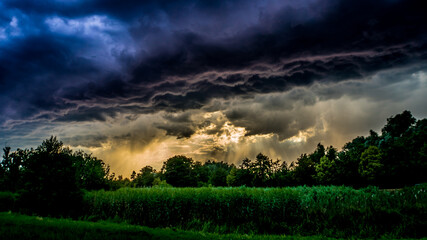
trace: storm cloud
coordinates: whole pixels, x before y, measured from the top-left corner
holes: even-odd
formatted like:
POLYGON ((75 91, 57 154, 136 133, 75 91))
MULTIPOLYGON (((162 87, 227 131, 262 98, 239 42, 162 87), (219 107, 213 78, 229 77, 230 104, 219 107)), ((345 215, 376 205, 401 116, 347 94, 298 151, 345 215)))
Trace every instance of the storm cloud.
POLYGON ((175 147, 163 155, 187 152, 195 157, 234 161, 253 150, 268 151, 275 156, 290 159, 299 151, 310 149, 319 141, 341 144, 353 135, 379 126, 379 120, 408 108, 421 117, 427 114, 426 110, 420 107, 425 91, 425 71, 427 56, 427 17, 421 0, 342 1, 338 0, 270 1, 200 1, 192 0, 166 1, 145 1, 125 0, 119 1, 77 0, 73 1, 51 0, 41 2, 26 0, 5 0, 0 3, 0 140, 18 147, 29 146, 49 135, 58 135, 70 146, 86 148, 103 156, 113 155, 114 149, 133 153, 163 147, 168 143, 175 147), (353 122, 341 116, 340 111, 361 120, 345 127, 340 121, 353 122), (259 143, 256 148, 250 144, 252 140, 259 143), (383 112, 377 114, 381 103, 383 112))

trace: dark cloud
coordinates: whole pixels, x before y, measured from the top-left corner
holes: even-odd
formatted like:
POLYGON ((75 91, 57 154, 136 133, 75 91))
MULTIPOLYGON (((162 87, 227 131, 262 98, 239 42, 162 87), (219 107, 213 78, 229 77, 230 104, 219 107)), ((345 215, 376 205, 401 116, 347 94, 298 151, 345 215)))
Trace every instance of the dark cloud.
MULTIPOLYGON (((335 4, 318 18, 298 22, 298 15, 299 9, 287 7, 271 16, 268 21, 261 18, 253 28, 243 29, 241 34, 230 37, 223 41, 210 41, 197 32, 172 32, 168 44, 168 51, 162 51, 157 55, 151 56, 134 70, 134 81, 141 82, 158 81, 170 75, 186 75, 216 69, 239 69, 260 61, 275 62, 281 59, 304 55, 313 55, 372 50, 378 48, 386 48, 394 45, 418 42, 425 52, 425 18, 420 9, 419 1, 410 1, 400 2, 378 1, 374 3, 370 1, 343 1, 335 4), (268 25, 269 31, 262 30, 268 25)), ((344 70, 353 66, 336 63, 338 67, 344 70)), ((319 5, 328 1, 319 1, 319 5)))
MULTIPOLYGON (((1 124, 11 120, 46 120, 54 122, 73 122, 106 121, 123 113, 145 114, 162 111, 171 112, 213 108, 212 101, 239 98, 254 98, 259 94, 277 93, 320 83, 330 83, 369 77, 381 70, 408 66, 427 61, 427 17, 421 0, 396 1, 343 1, 321 0, 291 1, 190 1, 137 1, 133 0, 113 1, 68 1, 52 0, 48 1, 6 0, 0 3, 0 101, 1 124)), ((280 120, 265 121, 251 109, 234 109, 229 106, 217 106, 237 125, 246 127, 250 134, 278 132, 281 140, 296 133, 293 129, 303 129, 311 122, 297 121, 303 126, 294 128, 291 116, 280 116, 280 120), (267 130, 257 125, 268 124, 267 130)), ((168 124, 159 123, 155 126, 169 134, 185 138, 193 135, 199 125, 191 125, 189 116, 179 118, 164 116, 168 124)), ((314 96, 297 96, 307 105, 314 104, 314 96)), ((273 97, 267 106, 279 108, 281 102, 273 97)), ((291 108, 293 104, 285 104, 284 108, 291 108)))
POLYGON ((69 108, 75 106, 66 102, 58 96, 58 92, 62 87, 72 85, 75 80, 79 81, 82 78, 99 73, 90 61, 86 59, 74 56, 70 48, 78 47, 80 43, 74 42, 67 38, 63 38, 56 36, 50 35, 48 36, 37 36, 14 40, 13 43, 6 46, 0 46, 1 78, 1 86, 0 90, 1 98, 4 103, 0 109, 3 117, 15 119, 24 119, 36 115, 41 111, 52 111, 69 108), (9 115, 8 109, 14 109, 14 114, 9 115))
POLYGON ((286 63, 281 67, 281 71, 273 76, 262 76, 259 74, 250 73, 244 74, 232 74, 228 81, 221 77, 210 81, 200 81, 193 84, 188 84, 185 89, 180 89, 178 93, 174 94, 168 93, 161 96, 162 88, 157 88, 158 95, 152 99, 153 105, 155 106, 169 107, 165 110, 170 110, 179 109, 183 110, 200 108, 205 105, 211 100, 216 98, 223 99, 228 99, 237 96, 250 96, 259 93, 270 93, 286 91, 299 86, 310 86, 314 81, 330 82, 334 82, 351 79, 358 79, 369 76, 379 70, 392 68, 398 66, 404 66, 407 64, 423 58, 425 53, 420 50, 420 46, 411 46, 394 47, 389 49, 378 51, 371 51, 363 53, 356 53, 332 55, 326 55, 311 59, 309 57, 292 60, 286 63), (232 81, 235 85, 229 85, 232 81))
POLYGON ((315 125, 317 120, 315 112, 299 110, 297 115, 293 107, 289 110, 284 109, 278 110, 262 107, 269 104, 264 100, 264 105, 250 104, 232 107, 224 113, 233 125, 246 128, 247 135, 277 134, 279 136, 279 140, 283 140, 291 137, 297 135, 299 131, 307 130, 315 125))
POLYGON ((191 118, 193 113, 189 111, 185 112, 175 113, 168 113, 163 116, 164 121, 156 123, 154 125, 158 128, 166 131, 166 135, 176 136, 178 139, 183 138, 188 138, 192 136, 195 132, 197 128, 195 122, 191 118))
POLYGON ((57 118, 55 121, 62 122, 70 122, 91 121, 106 121, 108 117, 112 118, 116 115, 117 111, 116 109, 112 108, 107 109, 96 107, 79 107, 78 109, 72 110, 68 112, 64 115, 57 118))
POLYGON ((90 134, 86 135, 77 135, 70 137, 63 137, 62 140, 68 144, 73 147, 98 147, 96 148, 102 147, 102 143, 106 143, 108 140, 108 136, 102 135, 93 135, 90 134))
POLYGON ((195 132, 192 128, 185 124, 170 124, 166 125, 158 125, 157 128, 164 130, 165 130, 167 135, 176 136, 178 139, 183 138, 188 138, 192 136, 195 132))

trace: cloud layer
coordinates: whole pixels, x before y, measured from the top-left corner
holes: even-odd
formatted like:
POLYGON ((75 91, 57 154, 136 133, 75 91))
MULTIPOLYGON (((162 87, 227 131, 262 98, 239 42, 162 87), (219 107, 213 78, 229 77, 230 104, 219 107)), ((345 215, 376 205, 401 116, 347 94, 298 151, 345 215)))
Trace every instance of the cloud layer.
POLYGON ((254 155, 252 149, 290 160, 303 151, 309 151, 319 141, 341 144, 356 135, 379 126, 385 118, 406 109, 421 117, 426 116, 427 112, 419 104, 425 100, 425 70, 427 54, 427 20, 421 0, 342 1, 336 0, 272 1, 131 1, 73 1, 51 0, 41 2, 26 0, 7 0, 0 3, 0 140, 14 147, 33 146, 50 134, 61 136, 66 144, 94 151, 103 156, 125 174, 131 166, 139 169, 141 163, 150 164, 148 153, 164 157, 179 153, 188 153, 199 159, 213 158, 235 162, 241 157, 254 155))

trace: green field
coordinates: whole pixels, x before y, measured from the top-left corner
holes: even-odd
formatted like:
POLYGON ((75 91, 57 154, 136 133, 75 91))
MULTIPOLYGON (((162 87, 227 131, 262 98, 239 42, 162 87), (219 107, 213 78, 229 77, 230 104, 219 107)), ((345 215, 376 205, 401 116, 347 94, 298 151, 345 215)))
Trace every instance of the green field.
MULTIPOLYGON (((0 239, 156 239, 274 239, 286 236, 293 236, 286 239, 316 236, 320 239, 331 238, 421 238, 427 236, 427 191, 426 184, 397 190, 383 190, 373 187, 358 190, 348 187, 325 186, 313 187, 261 188, 125 188, 114 191, 96 191, 86 192, 78 219, 85 221, 75 221, 62 219, 33 217, 4 212, 0 214, 0 239)), ((0 193, 0 211, 14 210, 19 212, 19 194, 0 193)))
POLYGON ((64 219, 46 218, 32 216, 28 216, 4 212, 0 214, 0 235, 2 240, 17 239, 66 239, 70 240, 99 239, 105 240, 110 239, 176 239, 251 239, 255 240, 278 239, 331 239, 326 237, 316 236, 307 237, 297 236, 277 236, 269 235, 259 236, 253 235, 225 234, 223 235, 219 234, 198 232, 186 231, 168 228, 161 229, 130 225, 122 223, 100 222, 76 221, 64 219))
MULTIPOLYGON (((217 240, 224 239, 248 239, 257 240, 280 239, 289 240, 294 239, 298 240, 319 239, 338 239, 336 238, 329 238, 321 236, 296 236, 274 235, 258 235, 236 234, 219 234, 178 230, 167 228, 151 228, 126 224, 122 223, 77 221, 72 220, 20 215, 12 213, 2 212, 0 215, 0 235, 2 240, 31 239, 60 239, 73 240, 98 239, 102 240, 109 239, 113 240, 118 239, 190 239, 206 239, 217 240)), ((391 239, 388 236, 383 239, 391 239)))

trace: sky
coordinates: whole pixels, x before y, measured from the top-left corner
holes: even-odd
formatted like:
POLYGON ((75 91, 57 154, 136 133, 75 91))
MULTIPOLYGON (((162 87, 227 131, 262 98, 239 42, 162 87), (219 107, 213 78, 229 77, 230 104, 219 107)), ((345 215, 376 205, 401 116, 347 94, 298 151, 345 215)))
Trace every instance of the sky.
POLYGON ((175 155, 185 155, 198 161, 215 160, 238 164, 246 157, 253 159, 259 152, 288 162, 295 161, 300 154, 312 152, 319 142, 341 149, 345 143, 358 136, 368 135, 370 129, 380 132, 389 117, 408 109, 418 119, 427 117, 427 15, 422 0, 239 0, 229 1, 163 0, 157 1, 117 0, 1 0, 0 5, 0 144, 14 149, 36 147, 53 134, 74 150, 81 149, 103 159, 117 175, 129 176, 132 171, 149 165, 159 170, 166 159, 175 155))

